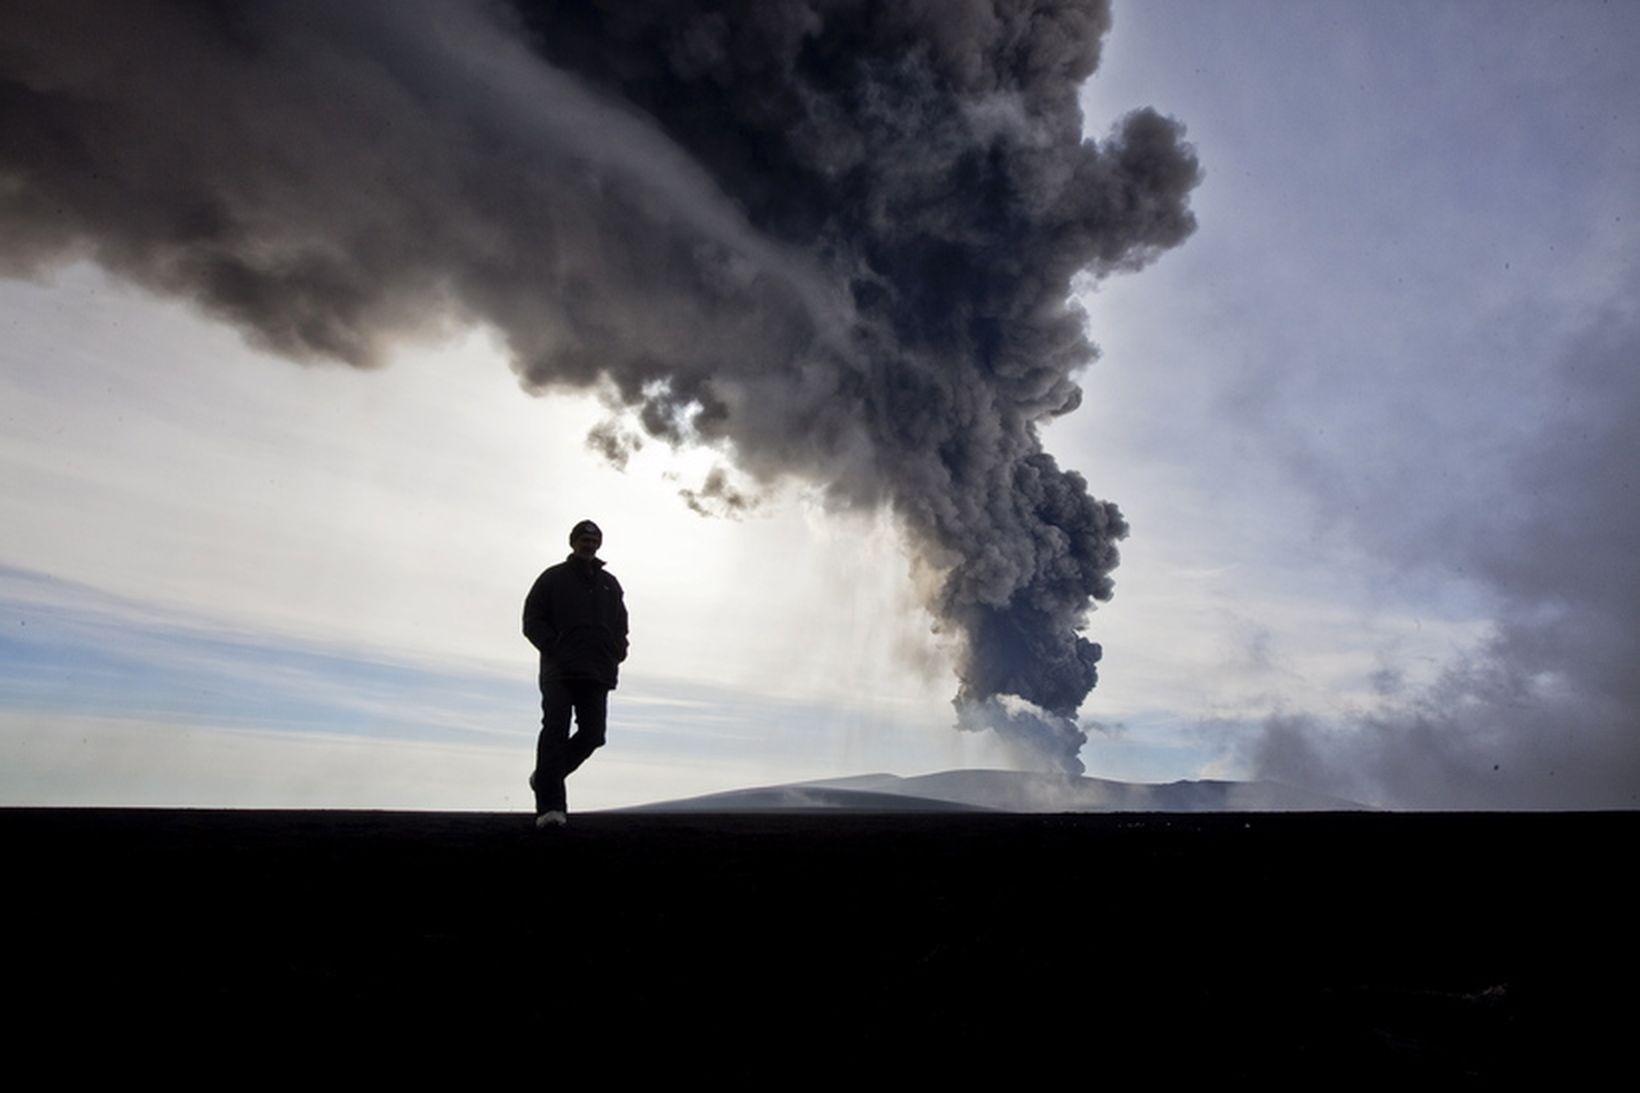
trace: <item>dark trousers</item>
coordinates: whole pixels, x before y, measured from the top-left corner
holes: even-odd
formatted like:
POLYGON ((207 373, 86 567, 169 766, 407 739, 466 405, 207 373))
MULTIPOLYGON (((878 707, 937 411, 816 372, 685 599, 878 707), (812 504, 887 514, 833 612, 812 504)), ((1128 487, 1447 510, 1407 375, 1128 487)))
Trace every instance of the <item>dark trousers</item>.
POLYGON ((583 763, 594 750, 605 743, 607 716, 608 688, 594 679, 540 679, 542 699, 542 726, 538 739, 534 783, 537 814, 552 811, 567 811, 565 778, 583 763), (576 730, 572 737, 569 730, 573 710, 576 730))

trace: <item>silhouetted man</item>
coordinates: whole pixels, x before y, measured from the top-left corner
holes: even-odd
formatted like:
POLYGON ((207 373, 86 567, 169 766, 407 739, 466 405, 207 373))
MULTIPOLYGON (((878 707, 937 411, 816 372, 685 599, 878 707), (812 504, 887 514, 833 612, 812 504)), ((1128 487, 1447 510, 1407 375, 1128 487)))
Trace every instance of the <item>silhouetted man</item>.
POLYGON ((602 532, 591 520, 582 520, 570 532, 571 555, 564 562, 544 570, 534 584, 524 604, 523 633, 540 652, 539 682, 542 699, 542 726, 537 745, 536 766, 529 783, 534 791, 537 828, 563 827, 567 822, 565 779, 605 742, 608 692, 617 686, 618 666, 627 657, 628 621, 621 586, 596 555, 602 544, 602 532), (569 733, 572 710, 577 731, 569 733))

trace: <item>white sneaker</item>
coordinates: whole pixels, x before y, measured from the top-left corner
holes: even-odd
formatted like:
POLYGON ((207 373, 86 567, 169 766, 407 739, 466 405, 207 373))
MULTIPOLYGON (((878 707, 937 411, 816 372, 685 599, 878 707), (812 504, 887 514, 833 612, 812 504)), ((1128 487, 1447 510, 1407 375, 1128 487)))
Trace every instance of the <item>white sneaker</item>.
POLYGON ((560 828, 567 826, 568 819, 565 812, 555 810, 539 814, 536 818, 535 825, 537 829, 560 828))

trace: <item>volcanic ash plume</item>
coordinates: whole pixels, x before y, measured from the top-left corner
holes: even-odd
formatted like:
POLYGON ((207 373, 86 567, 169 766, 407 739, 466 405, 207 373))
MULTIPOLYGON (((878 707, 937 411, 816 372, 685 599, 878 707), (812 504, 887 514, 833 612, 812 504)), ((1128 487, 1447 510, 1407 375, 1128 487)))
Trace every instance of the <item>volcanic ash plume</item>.
MULTIPOLYGON (((1052 765, 1079 771, 1076 711, 1095 683, 1100 647, 1079 634, 1092 601, 1109 598, 1123 517, 1041 449, 1037 424, 1078 406, 1074 373, 1095 355, 1069 294, 1073 276, 1139 268, 1194 228, 1186 200, 1200 173, 1177 124, 1146 109, 1127 115, 1103 141, 1083 140, 1077 89, 1093 71, 1110 16, 1104 2, 736 0, 690 3, 105 3, 9 2, 0 21, 0 271, 27 275, 82 256, 151 289, 187 297, 259 346, 291 357, 375 364, 393 340, 463 321, 499 330, 528 387, 590 389, 607 398, 613 417, 592 439, 616 460, 641 436, 713 447, 756 488, 792 477, 820 485, 838 507, 891 506, 919 563, 941 576, 929 607, 959 643, 962 722, 989 725, 1052 765)), ((691 493, 691 504, 747 500, 720 477, 691 493)))

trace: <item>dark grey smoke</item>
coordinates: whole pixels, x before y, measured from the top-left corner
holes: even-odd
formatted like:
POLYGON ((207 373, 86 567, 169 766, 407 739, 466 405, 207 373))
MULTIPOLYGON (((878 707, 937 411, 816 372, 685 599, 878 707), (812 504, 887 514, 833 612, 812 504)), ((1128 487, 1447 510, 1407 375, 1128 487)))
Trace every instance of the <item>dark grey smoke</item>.
MULTIPOLYGON (((81 256, 155 290, 187 297, 274 353, 374 365, 395 340, 467 321, 494 325, 530 388, 595 389, 620 412, 588 441, 619 463, 641 438, 715 447, 758 489, 790 476, 821 484, 842 507, 891 506, 918 557, 944 576, 932 610, 960 640, 963 722, 988 724, 1056 765, 1080 771, 1077 709, 1094 684, 1100 647, 1079 634, 1092 601, 1110 597, 1123 517, 1040 449, 1037 424, 1078 406, 1074 373, 1095 355, 1068 295, 1072 276, 1136 269, 1192 232, 1187 199, 1200 174, 1178 124, 1145 109, 1126 116, 1102 142, 1083 141, 1077 88, 1093 71, 1110 15, 1104 2, 806 2, 453 4, 404 2, 135 4, 11 0, 0 15, 0 272, 26 275, 81 256)), ((718 475, 687 500, 731 511, 751 497, 718 475)))

